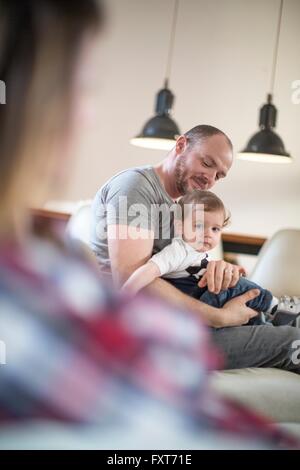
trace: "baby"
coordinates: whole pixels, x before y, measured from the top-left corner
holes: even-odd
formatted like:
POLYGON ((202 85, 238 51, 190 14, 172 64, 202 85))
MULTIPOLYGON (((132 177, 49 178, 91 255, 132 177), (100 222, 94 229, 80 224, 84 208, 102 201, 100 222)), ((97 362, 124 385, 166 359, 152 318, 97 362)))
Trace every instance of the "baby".
POLYGON ((249 324, 263 324, 271 322, 275 325, 288 324, 292 322, 297 323, 300 318, 300 299, 296 297, 289 297, 285 296, 279 299, 273 296, 271 292, 242 277, 235 286, 224 290, 217 294, 210 292, 206 287, 202 288, 198 286, 199 281, 205 272, 210 259, 207 252, 213 249, 220 243, 222 230, 227 225, 229 218, 223 203, 216 195, 209 191, 193 190, 178 201, 178 213, 175 219, 175 236, 170 244, 159 252, 153 255, 148 262, 134 271, 124 285, 123 290, 134 294, 149 284, 157 277, 162 277, 187 294, 209 305, 220 308, 229 300, 253 288, 259 289, 260 293, 257 297, 248 302, 247 306, 259 312, 260 315, 250 320, 249 324))

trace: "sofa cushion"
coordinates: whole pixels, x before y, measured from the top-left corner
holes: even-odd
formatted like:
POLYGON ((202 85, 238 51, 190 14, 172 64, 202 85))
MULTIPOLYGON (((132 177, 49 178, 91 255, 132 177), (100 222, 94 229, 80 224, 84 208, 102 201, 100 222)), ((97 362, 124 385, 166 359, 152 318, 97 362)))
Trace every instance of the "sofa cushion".
POLYGON ((300 423, 300 376, 294 373, 274 368, 247 368, 243 369, 239 369, 213 372, 211 379, 213 388, 226 397, 234 399, 271 418, 276 422, 289 423, 300 423))

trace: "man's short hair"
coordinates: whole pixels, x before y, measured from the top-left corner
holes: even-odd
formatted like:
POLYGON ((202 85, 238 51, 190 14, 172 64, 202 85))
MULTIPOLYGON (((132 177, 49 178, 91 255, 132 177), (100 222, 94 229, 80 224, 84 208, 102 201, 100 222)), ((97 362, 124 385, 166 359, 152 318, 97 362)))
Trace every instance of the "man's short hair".
POLYGON ((188 144, 188 145, 192 146, 196 145, 200 141, 206 139, 215 135, 223 135, 232 151, 233 147, 231 140, 224 132, 217 128, 213 126, 209 125, 197 125, 185 133, 184 132, 184 136, 187 138, 188 144))

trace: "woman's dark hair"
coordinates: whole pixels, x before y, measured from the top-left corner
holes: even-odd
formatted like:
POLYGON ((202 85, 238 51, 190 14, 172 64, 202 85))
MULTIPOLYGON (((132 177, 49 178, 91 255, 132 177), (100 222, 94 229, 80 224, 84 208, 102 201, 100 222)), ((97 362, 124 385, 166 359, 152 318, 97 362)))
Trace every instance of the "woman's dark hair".
POLYGON ((70 116, 74 78, 84 40, 94 32, 98 31, 103 21, 103 8, 98 0, 0 0, 0 80, 4 82, 6 93, 6 104, 0 104, 0 206, 1 219, 0 225, 11 225, 13 211, 31 205, 33 198, 29 197, 43 185, 47 186, 47 170, 49 175, 57 163, 53 158, 55 141, 66 133, 70 124, 70 116))

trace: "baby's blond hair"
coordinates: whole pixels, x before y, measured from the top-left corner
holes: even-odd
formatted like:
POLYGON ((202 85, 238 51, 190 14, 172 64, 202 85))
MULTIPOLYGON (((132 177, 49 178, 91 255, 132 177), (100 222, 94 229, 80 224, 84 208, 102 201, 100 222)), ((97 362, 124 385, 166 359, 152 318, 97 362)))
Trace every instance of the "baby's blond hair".
POLYGON ((224 214, 224 218, 223 227, 227 226, 229 222, 231 217, 229 211, 225 207, 221 199, 213 193, 209 191, 195 189, 183 196, 178 200, 178 203, 181 208, 182 214, 182 221, 198 203, 204 205, 204 212, 211 212, 222 211, 224 214))

